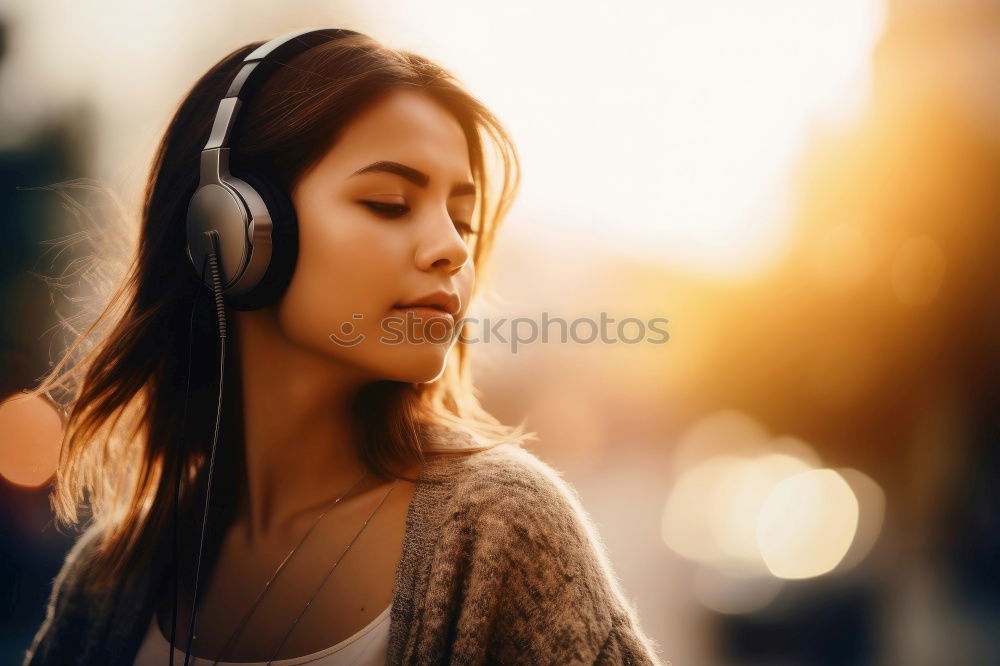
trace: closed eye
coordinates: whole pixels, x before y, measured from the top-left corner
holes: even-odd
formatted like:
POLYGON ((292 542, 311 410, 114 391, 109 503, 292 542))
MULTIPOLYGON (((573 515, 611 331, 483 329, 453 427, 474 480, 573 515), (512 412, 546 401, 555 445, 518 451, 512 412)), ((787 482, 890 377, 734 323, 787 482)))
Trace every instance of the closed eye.
MULTIPOLYGON (((361 203, 381 216, 389 218, 397 218, 402 216, 409 212, 410 208, 405 205, 371 201, 361 201, 361 203)), ((465 237, 478 235, 479 232, 475 230, 471 224, 463 221, 454 221, 454 225, 461 233, 465 237)))
POLYGON ((404 205, 370 201, 362 201, 361 203, 382 216, 393 218, 401 216, 410 211, 409 207, 404 205))

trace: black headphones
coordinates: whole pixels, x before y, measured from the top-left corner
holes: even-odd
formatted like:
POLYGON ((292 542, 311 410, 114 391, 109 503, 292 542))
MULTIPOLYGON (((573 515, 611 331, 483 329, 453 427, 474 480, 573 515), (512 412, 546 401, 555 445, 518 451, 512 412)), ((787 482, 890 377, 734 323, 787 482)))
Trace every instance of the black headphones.
MULTIPOLYGON (((325 42, 360 33, 345 29, 317 29, 295 32, 266 42, 247 55, 219 105, 208 140, 201 153, 199 185, 189 202, 186 221, 187 254, 201 281, 214 293, 220 336, 219 379, 214 431, 207 471, 204 500, 184 665, 189 665, 198 608, 201 567, 211 496, 212 479, 221 419, 227 329, 225 303, 239 310, 259 309, 276 301, 285 290, 293 272, 298 252, 298 230, 294 208, 288 196, 274 181, 258 171, 241 170, 238 178, 229 172, 229 144, 241 107, 279 65, 279 59, 287 59, 325 42)), ((178 601, 178 511, 181 475, 178 471, 174 497, 173 572, 174 581, 173 604, 168 661, 172 664, 175 645, 178 601)), ((190 385, 185 394, 185 423, 190 385)), ((196 298, 192 305, 191 328, 194 321, 196 298)), ((189 382, 191 356, 189 347, 189 382)))
POLYGON ((222 287, 226 302, 238 310, 254 310, 273 303, 280 297, 291 278, 298 254, 298 230, 294 207, 286 193, 267 176, 247 169, 234 176, 229 167, 230 140, 243 105, 279 65, 279 60, 287 59, 325 42, 360 33, 351 30, 327 28, 294 32, 268 41, 247 55, 219 105, 208 140, 201 153, 199 186, 191 198, 187 211, 187 254, 204 285, 213 289, 212 280, 205 269, 207 257, 211 249, 205 242, 206 232, 216 231, 222 287))

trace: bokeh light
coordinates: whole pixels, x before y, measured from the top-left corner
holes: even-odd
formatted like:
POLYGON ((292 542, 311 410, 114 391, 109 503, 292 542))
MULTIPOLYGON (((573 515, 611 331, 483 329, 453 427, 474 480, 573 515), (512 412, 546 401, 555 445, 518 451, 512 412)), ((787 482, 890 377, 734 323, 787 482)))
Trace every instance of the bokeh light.
POLYGON ((845 555, 854 537, 858 522, 858 503, 849 486, 837 473, 829 469, 811 470, 782 479, 771 490, 759 510, 756 528, 759 551, 767 567, 775 576, 790 579, 813 577, 833 570, 845 555))
POLYGON ((12 483, 26 487, 37 487, 48 481, 55 472, 62 441, 62 426, 60 417, 52 404, 39 397, 14 396, 0 403, 0 475, 12 483))
POLYGON ((789 436, 771 437, 751 417, 736 410, 722 410, 691 425, 675 450, 675 482, 671 487, 661 515, 661 539, 671 550, 698 565, 693 594, 707 607, 722 613, 746 613, 765 607, 781 588, 767 579, 800 579, 818 576, 836 570, 845 571, 864 559, 876 540, 883 524, 884 493, 870 477, 856 470, 836 471, 824 468, 813 447, 801 439, 789 436))

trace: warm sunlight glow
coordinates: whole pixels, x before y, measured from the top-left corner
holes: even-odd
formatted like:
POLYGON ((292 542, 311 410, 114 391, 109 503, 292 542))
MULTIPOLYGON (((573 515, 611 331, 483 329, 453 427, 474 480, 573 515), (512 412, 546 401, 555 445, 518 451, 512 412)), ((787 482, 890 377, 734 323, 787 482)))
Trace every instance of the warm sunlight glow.
POLYGON ((900 302, 910 306, 918 306, 926 304, 933 300, 942 284, 946 266, 946 259, 938 244, 927 235, 920 235, 906 240, 896 252, 891 268, 891 282, 893 291, 900 302))
POLYGON ((818 238, 810 264, 817 281, 832 292, 841 292, 861 286, 872 270, 874 262, 870 243, 856 224, 839 224, 823 231, 818 238))
POLYGON ((788 231, 785 213, 789 173, 811 130, 822 124, 845 122, 867 101, 867 61, 881 25, 881 8, 874 0, 845 0, 834 3, 769 2, 767 7, 724 0, 621 3, 612 14, 567 1, 505 3, 502 11, 481 12, 479 6, 454 0, 416 5, 399 0, 379 6, 378 22, 392 24, 391 37, 403 44, 431 51, 463 76, 510 125, 522 149, 527 177, 516 222, 530 226, 532 235, 542 232, 614 245, 720 276, 746 275, 770 263, 781 250, 788 231))

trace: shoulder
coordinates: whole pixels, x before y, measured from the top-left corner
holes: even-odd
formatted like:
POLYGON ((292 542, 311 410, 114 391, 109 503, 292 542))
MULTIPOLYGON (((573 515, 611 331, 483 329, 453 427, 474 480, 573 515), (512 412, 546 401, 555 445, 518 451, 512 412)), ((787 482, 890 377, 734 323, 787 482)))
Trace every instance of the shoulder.
POLYGON ((472 453, 451 456, 428 463, 425 476, 436 481, 442 481, 457 488, 460 487, 467 492, 473 492, 476 496, 465 498, 471 501, 483 494, 489 495, 501 490, 515 490, 525 499, 536 496, 557 493, 573 492, 559 472, 522 446, 505 443, 472 453))
POLYGON ((483 560, 489 560, 491 573, 503 579, 515 574, 536 589, 524 591, 534 594, 544 588, 550 597, 556 590, 566 594, 575 586, 617 597, 619 585, 596 527, 584 507, 576 490, 551 466, 521 447, 503 444, 456 461, 448 472, 449 490, 440 534, 454 549, 477 561, 469 564, 482 569, 483 560))
POLYGON ((491 517, 505 519, 512 525, 523 525, 527 522, 540 521, 551 527, 582 529, 595 538, 596 534, 577 492, 562 476, 560 472, 523 447, 509 444, 500 444, 487 450, 463 456, 442 465, 436 476, 450 486, 449 509, 469 518, 487 519, 491 517))

